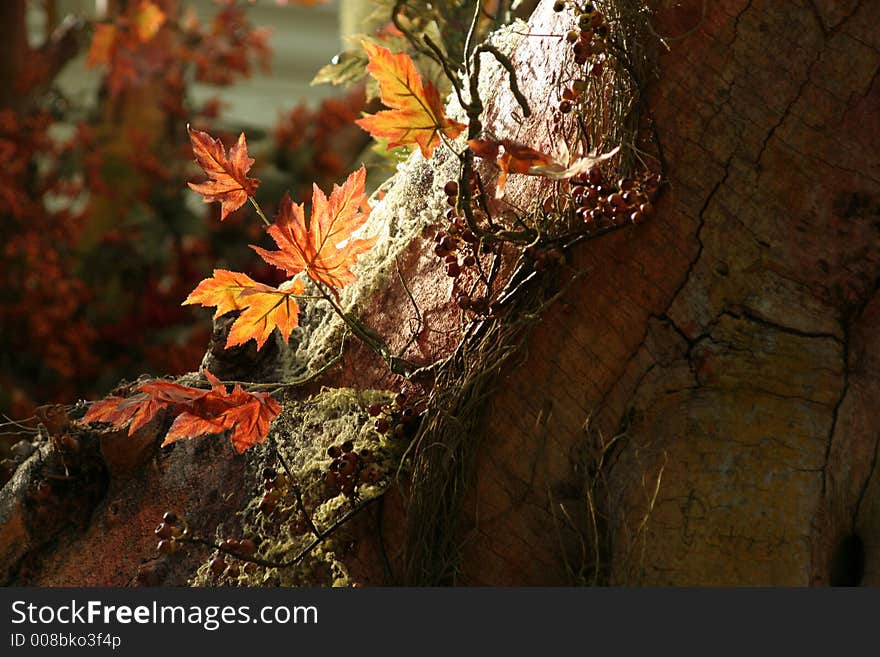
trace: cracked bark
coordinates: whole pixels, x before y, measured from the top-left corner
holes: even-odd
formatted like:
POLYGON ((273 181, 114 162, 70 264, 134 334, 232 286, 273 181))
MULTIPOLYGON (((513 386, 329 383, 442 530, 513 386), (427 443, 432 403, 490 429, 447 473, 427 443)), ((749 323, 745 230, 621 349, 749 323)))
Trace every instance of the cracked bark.
MULTIPOLYGON (((830 583, 834 557, 853 535, 865 546, 863 583, 880 584, 880 478, 876 469, 880 432, 880 179, 880 88, 876 84, 880 61, 880 4, 863 2, 687 1, 655 4, 654 31, 670 36, 647 94, 668 164, 669 187, 650 223, 583 244, 572 255, 571 267, 587 271, 548 312, 530 336, 523 363, 503 373, 487 411, 474 476, 462 511, 458 584, 555 585, 598 581, 616 584, 709 585, 821 585, 830 583)), ((485 125, 496 134, 549 150, 557 139, 550 109, 530 123, 512 119, 513 103, 500 84, 498 98, 488 99, 485 125)), ((514 58, 531 73, 523 88, 545 101, 563 49, 543 39, 525 37, 514 58)), ((447 285, 416 244, 404 272, 423 307, 447 285)), ((369 322, 390 335, 410 317, 410 303, 400 290, 385 290, 369 322)), ((154 515, 138 495, 169 499, 174 490, 160 473, 143 472, 144 486, 127 504, 143 525, 154 515)), ((353 366, 328 383, 389 385, 356 349, 346 357, 353 366)), ((396 499, 382 513, 383 532, 394 567, 406 506, 396 499)), ((106 500, 76 551, 78 562, 106 540, 106 500)), ((536 181, 513 175, 506 192, 513 201, 542 193, 536 181)), ((549 1, 539 7, 535 33, 564 33, 549 1)), ((199 486, 233 487, 241 475, 217 466, 223 480, 200 475, 199 486)), ((58 558, 42 582, 80 583, 58 558)), ((365 547, 354 570, 377 570, 375 556, 365 547)), ((190 455, 175 447, 165 467, 183 469, 190 455)), ((432 300, 445 317, 447 299, 432 300)), ((117 577, 132 578, 116 560, 117 577)), ((122 583, 111 576, 90 583, 122 583)))
POLYGON ((816 4, 755 2, 714 2, 694 27, 702 2, 685 2, 673 9, 658 8, 655 28, 659 34, 688 34, 663 55, 650 98, 669 164, 670 190, 653 225, 585 247, 574 264, 597 272, 571 293, 572 307, 553 310, 530 342, 530 358, 495 400, 484 449, 494 454, 481 463, 474 494, 474 529, 466 536, 463 581, 474 583, 567 583, 590 568, 595 556, 571 569, 582 542, 592 545, 591 524, 584 508, 584 475, 612 437, 621 435, 603 473, 601 556, 604 580, 618 584, 828 584, 835 550, 855 532, 865 544, 864 584, 880 582, 878 478, 874 468, 880 418, 868 399, 880 391, 878 302, 869 303, 880 275, 878 154, 877 110, 878 36, 864 27, 880 20, 880 10, 869 3, 851 4, 819 26, 816 4), (479 519, 498 482, 514 476, 533 459, 541 460, 540 479, 532 489, 533 507, 545 510, 513 521, 479 519), (541 456, 522 434, 523 398, 539 408, 559 385, 575 392, 581 399, 557 403, 541 429, 555 440, 556 458, 541 456), (482 567, 498 534, 525 534, 532 550, 508 556, 506 564, 482 567), (561 527, 555 522, 556 491, 568 491, 578 524, 561 527), (534 560, 535 554, 556 551, 557 567, 551 572, 534 560), (657 498, 651 503, 659 469, 665 468, 657 498), (845 106, 823 96, 830 87, 845 106), (553 363, 566 363, 564 376, 553 363))

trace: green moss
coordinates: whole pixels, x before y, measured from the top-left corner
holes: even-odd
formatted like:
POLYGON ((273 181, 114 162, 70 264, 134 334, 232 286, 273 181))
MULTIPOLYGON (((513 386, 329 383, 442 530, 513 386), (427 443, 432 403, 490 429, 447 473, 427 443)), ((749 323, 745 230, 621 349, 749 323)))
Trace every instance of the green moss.
MULTIPOLYGON (((329 446, 352 439, 357 450, 370 449, 385 476, 378 484, 359 486, 358 493, 362 499, 370 499, 380 494, 389 479, 395 475, 403 446, 385 440, 373 429, 373 421, 365 410, 370 403, 389 403, 392 394, 385 391, 361 391, 328 388, 306 400, 285 402, 282 412, 273 423, 268 445, 274 444, 299 486, 314 523, 322 532, 352 508, 353 501, 341 494, 331 497, 324 484, 324 476, 331 460, 327 453, 329 446)), ((257 557, 274 562, 290 562, 314 539, 300 516, 295 497, 290 486, 270 515, 258 511, 263 492, 261 470, 268 466, 280 473, 284 470, 274 459, 270 446, 250 463, 248 480, 253 488, 253 496, 239 513, 243 536, 258 542, 257 557)), ((221 584, 248 586, 346 586, 350 584, 349 573, 339 553, 350 537, 344 524, 296 566, 281 568, 258 567, 253 573, 243 573, 237 578, 217 578, 210 573, 209 560, 198 568, 190 583, 195 586, 214 586, 221 584)))

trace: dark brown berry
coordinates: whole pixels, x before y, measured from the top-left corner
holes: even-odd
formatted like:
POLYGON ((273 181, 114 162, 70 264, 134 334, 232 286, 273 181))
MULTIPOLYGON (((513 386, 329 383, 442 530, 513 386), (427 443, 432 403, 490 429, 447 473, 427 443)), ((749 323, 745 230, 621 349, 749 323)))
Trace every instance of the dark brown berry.
POLYGON ((374 403, 369 405, 367 410, 370 417, 374 417, 378 416, 381 412, 381 405, 378 403, 374 403))
POLYGON ((654 206, 650 203, 644 203, 639 206, 639 210, 646 218, 652 215, 654 211, 654 206))
POLYGON ((228 566, 224 558, 220 556, 216 556, 211 562, 209 567, 211 571, 215 576, 221 576, 228 566))
POLYGON ((356 470, 356 463, 351 460, 344 461, 339 470, 339 474, 344 477, 348 477, 354 474, 356 470))
POLYGON ((328 448, 327 453, 329 457, 335 459, 339 456, 341 452, 339 446, 333 445, 328 448))
POLYGON ((474 256, 472 255, 468 255, 463 259, 462 264, 466 267, 472 267, 476 264, 476 260, 474 256))
POLYGON ((177 524, 179 519, 176 513, 169 511, 163 514, 163 521, 168 524, 173 525, 177 524))
POLYGON ((277 473, 273 468, 265 467, 262 472, 262 475, 265 480, 275 480, 277 473))
POLYGON ((346 441, 342 443, 341 448, 342 452, 346 453, 350 453, 354 449, 354 445, 352 440, 346 440, 346 441))
POLYGON ((375 421, 374 426, 375 430, 379 433, 382 434, 386 433, 389 429, 389 422, 384 418, 380 418, 375 421))
POLYGON ((556 0, 554 3, 553 8, 554 12, 561 12, 565 9, 565 5, 566 3, 562 0, 556 0))
POLYGON ((238 547, 238 552, 244 555, 249 556, 253 555, 256 551, 256 545, 254 541, 250 539, 244 539, 239 542, 238 547))
POLYGON ((237 563, 233 563, 228 566, 227 572, 227 576, 234 578, 240 576, 240 567, 237 563))
POLYGON ((264 495, 259 504, 258 508, 260 512, 267 515, 272 513, 275 509, 277 505, 276 501, 264 495))
POLYGON ((444 186, 443 190, 446 195, 450 197, 454 197, 458 195, 459 188, 458 187, 458 182, 450 180, 444 186))
POLYGON ((570 113, 572 109, 572 105, 570 101, 564 100, 560 103, 559 108, 560 112, 564 114, 570 113))
POLYGON ((157 551, 161 554, 171 554, 177 550, 177 544, 173 540, 167 539, 163 539, 158 542, 157 547, 157 551))
POLYGON ((451 277, 456 277, 460 275, 460 268, 457 262, 449 262, 446 267, 446 274, 451 277))
POLYGON ((155 528, 154 532, 157 537, 161 539, 170 539, 174 534, 173 528, 165 523, 161 523, 155 528))

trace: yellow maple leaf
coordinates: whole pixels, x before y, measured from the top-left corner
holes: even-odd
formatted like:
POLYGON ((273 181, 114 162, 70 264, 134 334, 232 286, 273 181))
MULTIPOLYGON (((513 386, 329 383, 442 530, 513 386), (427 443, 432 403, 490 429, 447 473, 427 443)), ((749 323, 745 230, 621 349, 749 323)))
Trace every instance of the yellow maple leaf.
POLYGON ((387 48, 364 41, 363 45, 369 60, 366 70, 377 80, 382 101, 389 109, 359 119, 356 123, 375 137, 387 140, 389 149, 404 145, 417 144, 425 158, 430 158, 434 150, 441 143, 441 135, 451 139, 459 135, 466 126, 445 116, 437 88, 430 82, 424 84, 410 57, 404 53, 393 54, 387 48))

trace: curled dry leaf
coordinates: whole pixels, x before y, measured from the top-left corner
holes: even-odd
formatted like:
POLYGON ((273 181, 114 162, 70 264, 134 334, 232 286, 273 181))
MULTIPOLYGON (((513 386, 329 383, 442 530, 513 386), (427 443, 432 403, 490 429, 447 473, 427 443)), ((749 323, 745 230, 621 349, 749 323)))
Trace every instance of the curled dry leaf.
POLYGON ((567 179, 587 171, 593 167, 609 159, 618 153, 619 147, 601 155, 591 155, 578 158, 566 165, 547 154, 511 140, 491 140, 475 139, 468 142, 469 147, 476 156, 482 159, 494 160, 501 170, 496 185, 496 195, 500 196, 505 186, 508 173, 515 173, 545 177, 553 179, 567 179))

